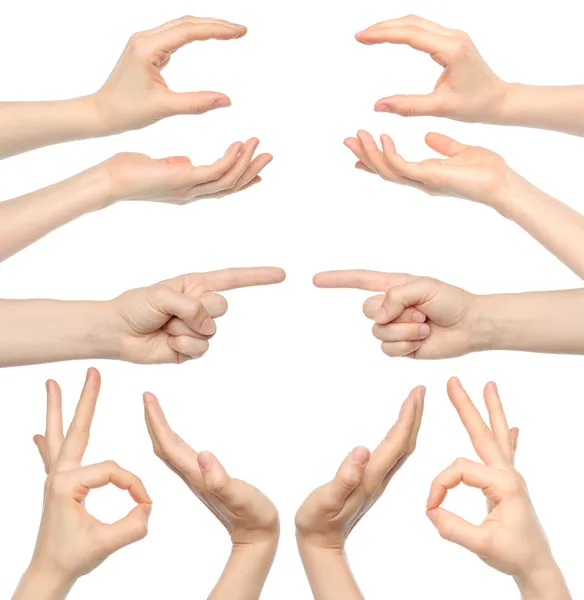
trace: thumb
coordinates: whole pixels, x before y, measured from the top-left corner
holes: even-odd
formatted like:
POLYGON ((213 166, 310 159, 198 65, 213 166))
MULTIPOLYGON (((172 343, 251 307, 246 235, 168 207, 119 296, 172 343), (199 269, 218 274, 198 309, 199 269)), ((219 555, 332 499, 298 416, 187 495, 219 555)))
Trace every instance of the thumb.
POLYGON ((152 504, 148 503, 142 503, 137 506, 125 517, 110 525, 103 525, 101 536, 104 547, 111 553, 115 552, 122 548, 145 538, 148 532, 148 524, 152 509, 152 504))
POLYGON ((236 501, 233 492, 232 479, 217 458, 210 452, 205 451, 199 453, 197 459, 204 479, 204 483, 207 489, 213 494, 225 502, 228 507, 233 505, 236 501))
POLYGON ((393 321, 401 315, 408 307, 416 307, 425 302, 431 290, 432 280, 427 278, 419 278, 410 282, 390 288, 386 293, 384 300, 375 318, 376 323, 380 325, 385 325, 393 321))
POLYGON ((179 292, 169 287, 164 286, 160 286, 155 293, 154 299, 158 305, 158 309, 169 316, 169 322, 171 317, 176 317, 185 323, 190 330, 205 337, 209 337, 215 334, 216 327, 214 322, 200 300, 179 292))
POLYGON ((480 526, 473 525, 460 517, 442 508, 437 508, 427 511, 427 516, 434 525, 442 538, 461 546, 475 553, 479 553, 484 545, 486 533, 480 526))
POLYGON ((363 478, 366 467, 370 459, 370 451, 364 447, 356 447, 350 454, 341 465, 330 485, 331 504, 335 507, 342 507, 349 496, 359 485, 363 478))
POLYGON ((174 115, 199 115, 210 111, 216 109, 228 107, 231 105, 231 101, 226 95, 215 92, 189 92, 185 93, 172 93, 169 103, 169 107, 174 115))
POLYGON ((375 111, 380 112, 387 112, 399 115, 405 117, 440 115, 440 103, 437 94, 430 94, 428 95, 401 95, 389 97, 378 101, 375 106, 375 111))

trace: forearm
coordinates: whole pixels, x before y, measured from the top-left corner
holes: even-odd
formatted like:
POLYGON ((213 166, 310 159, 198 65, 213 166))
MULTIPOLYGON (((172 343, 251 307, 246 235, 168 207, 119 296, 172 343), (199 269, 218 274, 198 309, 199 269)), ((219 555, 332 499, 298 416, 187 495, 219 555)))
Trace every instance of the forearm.
POLYGON ((0 262, 11 256, 55 229, 85 214, 105 207, 112 201, 108 171, 104 165, 99 165, 69 179, 44 189, 0 204, 0 262))
POLYGON ((29 569, 23 576, 11 600, 65 600, 74 584, 63 581, 53 574, 45 574, 35 573, 33 569, 29 569))
POLYGON ((503 214, 515 222, 532 236, 579 276, 584 278, 584 216, 563 203, 546 194, 515 173, 510 172, 506 182, 501 191, 495 207, 503 214))
POLYGON ((548 569, 536 572, 527 577, 515 579, 521 593, 522 600, 571 600, 572 598, 565 580, 558 566, 554 564, 548 569))
POLYGON ((114 359, 119 357, 120 350, 113 312, 108 302, 71 302, 48 300, 0 300, 0 367, 26 365, 80 359, 114 359))
POLYGON ((59 143, 106 135, 99 110, 92 96, 60 101, 30 102, 0 102, 0 159, 19 154, 37 148, 59 143))
POLYGON ((224 571, 217 585, 209 596, 209 600, 257 600, 260 596, 273 563, 277 547, 277 540, 263 544, 234 547, 224 571))
POLYGON ((504 101, 501 110, 492 121, 496 124, 522 126, 558 131, 579 136, 584 136, 584 86, 534 86, 519 84, 507 84, 504 101))
POLYGON ((338 550, 327 550, 308 547, 299 544, 300 553, 306 574, 315 600, 365 600, 352 573, 345 552, 338 550))
POLYGON ((509 350, 564 354, 584 354, 584 289, 574 290, 501 295, 478 296, 473 311, 474 330, 472 336, 475 341, 475 350, 509 350))

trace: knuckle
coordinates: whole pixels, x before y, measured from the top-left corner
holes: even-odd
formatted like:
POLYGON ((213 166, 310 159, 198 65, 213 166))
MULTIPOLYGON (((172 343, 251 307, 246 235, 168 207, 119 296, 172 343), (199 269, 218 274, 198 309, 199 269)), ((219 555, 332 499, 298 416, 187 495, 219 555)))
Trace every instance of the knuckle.
POLYGON ((54 495, 58 497, 68 496, 70 489, 70 484, 69 477, 64 473, 58 473, 49 478, 47 482, 47 490, 54 495))
POLYGON ((146 53, 148 49, 147 39, 138 33, 136 33, 130 37, 128 44, 128 49, 134 54, 140 56, 146 53))
POLYGON ((451 467, 456 470, 461 470, 468 466, 468 459, 462 457, 458 457, 454 462, 451 467))

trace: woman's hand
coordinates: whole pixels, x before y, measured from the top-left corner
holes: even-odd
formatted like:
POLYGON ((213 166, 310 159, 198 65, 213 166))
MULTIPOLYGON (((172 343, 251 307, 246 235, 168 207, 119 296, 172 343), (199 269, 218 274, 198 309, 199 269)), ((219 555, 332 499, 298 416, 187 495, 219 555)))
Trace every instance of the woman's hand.
POLYGON ((112 74, 102 88, 92 97, 101 118, 104 133, 108 134, 145 127, 167 117, 184 114, 199 114, 215 109, 230 106, 230 99, 223 94, 215 92, 197 92, 175 93, 168 88, 161 72, 169 63, 173 54, 184 46, 195 41, 236 39, 244 36, 248 30, 243 26, 220 20, 186 16, 150 30, 138 33, 132 36, 112 74))
POLYGON ((141 364, 164 363, 182 363, 188 360, 202 357, 209 348, 209 343, 216 332, 215 320, 227 312, 227 302, 223 296, 217 293, 237 288, 275 284, 285 280, 285 272, 277 268, 251 268, 229 269, 207 273, 196 273, 182 276, 147 287, 128 291, 106 304, 111 330, 108 335, 117 339, 121 359, 141 364))
POLYGON ((381 150, 371 134, 365 131, 359 131, 356 138, 346 138, 345 145, 359 158, 355 168, 377 175, 390 182, 415 188, 433 196, 446 196, 467 199, 487 205, 506 215, 505 199, 510 195, 506 192, 521 178, 510 168, 500 156, 484 148, 468 146, 438 133, 431 133, 426 136, 426 142, 429 147, 447 158, 443 159, 430 159, 417 163, 407 162, 397 152, 393 141, 387 134, 381 135, 381 150))
POLYGON ((381 343, 382 352, 391 357, 406 357, 418 359, 438 359, 455 357, 486 348, 486 334, 481 330, 489 328, 483 325, 481 319, 487 316, 480 309, 479 297, 459 288, 428 277, 417 277, 405 274, 393 274, 362 270, 321 272, 314 277, 314 284, 321 288, 353 288, 383 293, 368 299, 364 304, 363 310, 365 315, 374 322, 372 333, 381 343))
POLYGON ((120 200, 142 200, 184 205, 203 198, 218 198, 233 194, 253 186, 261 181, 260 173, 272 160, 271 154, 262 154, 254 158, 254 154, 259 144, 259 139, 253 138, 244 143, 238 142, 230 146, 223 157, 211 165, 194 167, 188 157, 172 157, 161 159, 153 159, 143 154, 129 153, 118 154, 102 164, 109 179, 110 192, 105 203, 107 205, 120 200))
POLYGON ((483 463, 477 463, 460 457, 433 481, 427 505, 428 516, 443 538, 467 548, 487 564, 497 570, 514 577, 522 590, 524 598, 570 598, 561 576, 557 578, 552 595, 540 594, 545 581, 559 570, 553 558, 548 541, 536 515, 525 482, 514 466, 514 459, 518 430, 509 428, 495 383, 486 385, 484 396, 489 416, 490 428, 485 422, 458 380, 454 378, 448 382, 448 394, 470 436, 474 448, 483 463), (462 483, 480 489, 488 501, 489 513, 481 525, 474 525, 441 507, 448 492, 462 483))
POLYGON ((279 534, 279 522, 277 510, 270 500, 256 488, 246 482, 230 477, 216 457, 210 452, 196 452, 171 429, 156 397, 150 393, 145 393, 144 398, 146 424, 152 441, 155 454, 184 481, 201 502, 215 515, 229 533, 233 546, 247 547, 251 545, 277 542, 279 534))
POLYGON ((468 35, 461 31, 447 28, 416 16, 408 16, 403 18, 382 22, 358 33, 356 37, 359 42, 369 45, 384 43, 404 44, 430 55, 444 70, 435 87, 434 92, 428 95, 400 95, 387 97, 377 102, 375 106, 376 111, 395 113, 405 117, 414 116, 434 116, 445 117, 468 122, 489 122, 498 119, 503 110, 508 87, 506 83, 499 79, 484 60, 468 35))
POLYGON ((419 387, 412 391, 402 406, 398 420, 375 451, 371 453, 364 447, 355 448, 341 465, 336 475, 332 481, 314 491, 306 500, 297 512, 296 519, 297 540, 302 553, 305 549, 332 550, 343 551, 347 538, 357 524, 382 495, 395 475, 414 451, 423 413, 425 388, 419 387))
POLYGON ((40 588, 50 582, 64 596, 77 579, 91 572, 114 552, 145 537, 147 533, 152 503, 140 479, 111 461, 84 467, 81 462, 89 441, 90 431, 100 387, 100 374, 94 369, 90 369, 75 415, 67 434, 63 435, 61 390, 54 381, 47 382, 47 423, 45 436, 37 435, 34 439, 44 464, 47 475, 44 497, 43 512, 38 538, 30 566, 24 580, 27 585, 27 594, 20 589, 14 598, 39 598, 42 590, 34 594, 30 591, 37 581, 40 588), (91 490, 111 484, 128 492, 137 505, 128 515, 112 525, 103 524, 88 513, 84 503, 91 490))

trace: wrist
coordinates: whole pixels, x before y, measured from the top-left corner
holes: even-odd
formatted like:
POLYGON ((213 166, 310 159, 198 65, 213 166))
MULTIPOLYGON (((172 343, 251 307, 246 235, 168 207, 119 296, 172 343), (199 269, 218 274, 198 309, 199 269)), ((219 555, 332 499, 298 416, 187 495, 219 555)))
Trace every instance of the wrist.
POLYGON ((55 600, 62 600, 66 597, 75 583, 76 579, 67 577, 63 574, 51 569, 45 569, 33 562, 24 574, 15 593, 13 600, 55 600))
POLYGON ((549 563, 538 568, 530 570, 520 575, 514 577, 516 583, 521 593, 522 597, 526 600, 569 600, 571 597, 562 573, 557 564, 551 559, 549 563))
POLYGON ((312 560, 327 556, 332 558, 335 557, 342 560, 346 559, 344 543, 325 543, 321 540, 314 539, 313 537, 302 535, 297 532, 296 539, 299 552, 301 556, 312 560))
POLYGON ((62 347, 70 349, 66 354, 72 358, 91 359, 119 359, 121 354, 121 341, 122 335, 115 309, 111 301, 73 302, 67 312, 70 328, 63 329, 62 347))

